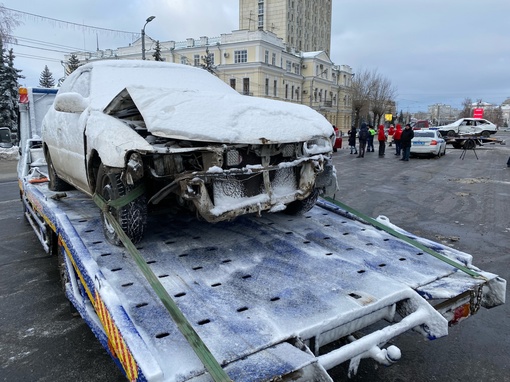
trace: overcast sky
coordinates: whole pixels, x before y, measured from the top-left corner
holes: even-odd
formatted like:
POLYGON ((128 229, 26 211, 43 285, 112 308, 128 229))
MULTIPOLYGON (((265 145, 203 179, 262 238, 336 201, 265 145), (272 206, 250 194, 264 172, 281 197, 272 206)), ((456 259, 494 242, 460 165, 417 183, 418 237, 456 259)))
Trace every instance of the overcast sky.
MULTIPOLYGON (((336 64, 350 65, 355 72, 366 69, 376 70, 394 84, 397 90, 397 106, 399 110, 414 112, 426 109, 429 104, 442 103, 460 108, 465 98, 499 104, 510 97, 510 0, 488 0, 481 2, 466 0, 333 0, 331 60, 336 64)), ((73 50, 90 50, 114 48, 127 45, 134 40, 134 35, 103 31, 95 31, 75 25, 45 19, 40 16, 82 25, 139 33, 148 16, 155 15, 156 19, 146 26, 147 35, 159 41, 182 41, 189 37, 198 38, 202 36, 216 37, 223 33, 228 33, 239 28, 238 0, 71 0, 34 0, 30 1, 0 0, 5 7, 26 13, 18 13, 21 24, 12 33, 18 40, 18 45, 12 45, 17 56, 15 64, 27 78, 19 82, 28 86, 37 86, 40 74, 46 64, 57 80, 63 75, 63 68, 60 62, 64 57, 63 48, 53 44, 67 47, 66 52, 73 50)))

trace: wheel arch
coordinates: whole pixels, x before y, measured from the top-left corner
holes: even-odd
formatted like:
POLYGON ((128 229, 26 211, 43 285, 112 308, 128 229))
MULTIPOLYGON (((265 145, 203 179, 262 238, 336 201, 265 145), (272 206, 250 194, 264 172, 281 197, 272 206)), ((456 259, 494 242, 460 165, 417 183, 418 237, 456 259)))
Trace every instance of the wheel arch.
POLYGON ((94 193, 96 189, 97 183, 97 178, 100 165, 101 166, 102 162, 98 152, 96 150, 92 150, 90 154, 87 166, 88 181, 91 192, 94 193))

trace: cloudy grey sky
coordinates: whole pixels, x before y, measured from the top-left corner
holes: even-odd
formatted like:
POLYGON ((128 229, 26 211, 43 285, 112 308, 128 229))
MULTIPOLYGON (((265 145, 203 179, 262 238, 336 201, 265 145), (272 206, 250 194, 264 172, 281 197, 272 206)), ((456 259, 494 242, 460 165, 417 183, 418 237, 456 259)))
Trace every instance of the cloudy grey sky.
MULTIPOLYGON (((510 0, 487 0, 483 2, 468 0, 333 0, 331 59, 337 64, 349 64, 355 72, 366 69, 376 70, 391 81, 397 89, 397 107, 405 112, 426 110, 427 105, 441 102, 459 108, 465 98, 498 104, 510 97, 510 0)), ((18 39, 18 45, 12 45, 17 56, 15 63, 27 78, 21 82, 28 86, 37 86, 41 72, 47 64, 56 80, 64 74, 60 62, 65 54, 61 51, 88 50, 114 48, 127 45, 133 41, 133 35, 104 31, 96 31, 78 26, 83 25, 139 33, 149 15, 155 15, 156 19, 146 26, 146 34, 159 41, 182 41, 189 37, 198 38, 202 36, 215 37, 239 28, 238 0, 71 0, 36 0, 30 1, 0 0, 5 7, 26 13, 18 13, 21 24, 13 33, 18 39), (69 22, 77 25, 48 20, 38 16, 69 22)))

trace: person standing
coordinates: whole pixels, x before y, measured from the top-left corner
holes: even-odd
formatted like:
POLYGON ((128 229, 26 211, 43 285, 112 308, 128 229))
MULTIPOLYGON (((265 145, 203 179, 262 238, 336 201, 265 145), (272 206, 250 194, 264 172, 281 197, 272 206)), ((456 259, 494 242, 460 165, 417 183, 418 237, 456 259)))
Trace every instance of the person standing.
POLYGON ((370 134, 366 123, 362 123, 361 127, 359 131, 359 148, 360 148, 358 157, 356 158, 363 158, 364 156, 367 144, 370 134))
POLYGON ((352 126, 348 133, 348 143, 350 147, 350 154, 358 154, 358 152, 356 146, 356 133, 357 135, 356 127, 354 126, 352 126))
POLYGON ((393 124, 391 124, 388 130, 388 139, 389 145, 387 146, 391 147, 392 146, 393 136, 395 132, 395 128, 393 124))
POLYGON ((384 126, 383 125, 379 125, 378 127, 378 131, 377 133, 379 145, 378 150, 379 157, 383 157, 385 154, 386 140, 387 138, 384 130, 384 126))
POLYGON ((405 161, 409 161, 411 145, 412 145, 412 140, 414 136, 414 132, 412 129, 410 124, 406 124, 406 125, 403 131, 400 139, 400 143, 402 150, 402 158, 401 160, 405 161))
POLYGON ((367 151, 370 152, 374 152, 374 136, 376 135, 376 131, 373 126, 369 124, 368 126, 369 136, 367 143, 367 151))
POLYGON ((402 128, 400 124, 397 124, 396 129, 394 134, 393 139, 395 143, 395 147, 396 151, 395 155, 398 156, 402 155, 401 154, 401 148, 400 141, 402 133, 402 128))

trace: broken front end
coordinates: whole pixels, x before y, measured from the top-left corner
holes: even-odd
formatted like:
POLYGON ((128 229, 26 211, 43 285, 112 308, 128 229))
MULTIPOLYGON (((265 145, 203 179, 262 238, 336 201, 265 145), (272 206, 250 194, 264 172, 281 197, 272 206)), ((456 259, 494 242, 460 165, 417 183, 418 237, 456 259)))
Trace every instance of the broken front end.
POLYGON ((156 205, 164 201, 173 200, 191 209, 208 222, 215 222, 232 219, 238 216, 250 213, 275 212, 286 210, 290 213, 296 213, 308 210, 313 206, 319 194, 333 194, 336 189, 336 173, 331 161, 332 146, 328 139, 320 137, 306 142, 295 143, 250 145, 244 144, 205 144, 189 141, 152 142, 155 152, 143 156, 136 152, 132 153, 128 160, 126 175, 129 182, 135 182, 143 176, 150 185, 149 203, 156 205))

